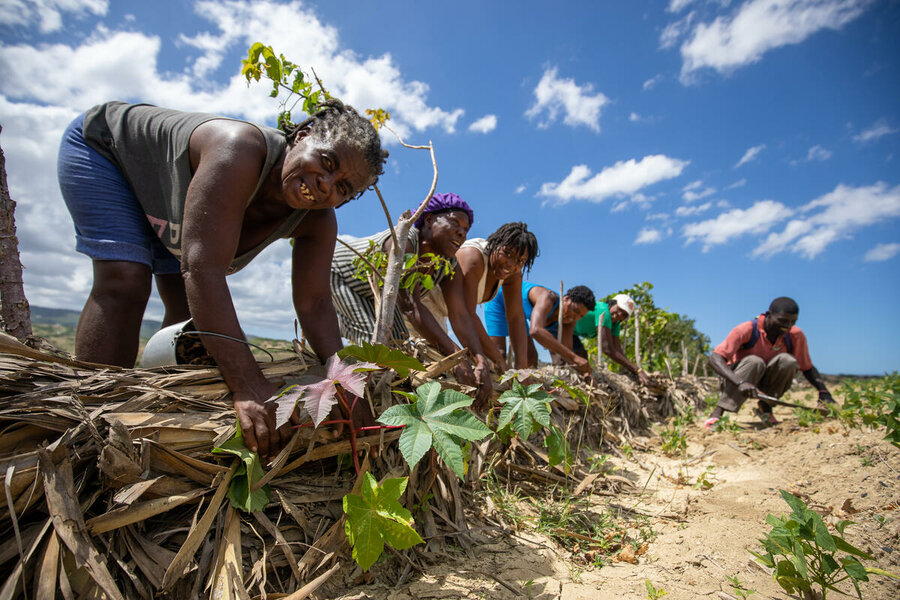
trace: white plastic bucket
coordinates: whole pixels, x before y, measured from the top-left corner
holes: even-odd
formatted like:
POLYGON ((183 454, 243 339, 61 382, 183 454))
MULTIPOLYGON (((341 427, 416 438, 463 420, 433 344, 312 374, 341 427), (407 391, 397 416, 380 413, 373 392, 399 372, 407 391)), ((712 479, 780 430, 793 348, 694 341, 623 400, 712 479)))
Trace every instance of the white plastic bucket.
POLYGON ((142 367, 149 368, 178 365, 176 354, 176 347, 179 337, 187 330, 193 330, 191 319, 168 326, 155 333, 148 341, 143 352, 141 362, 142 367))

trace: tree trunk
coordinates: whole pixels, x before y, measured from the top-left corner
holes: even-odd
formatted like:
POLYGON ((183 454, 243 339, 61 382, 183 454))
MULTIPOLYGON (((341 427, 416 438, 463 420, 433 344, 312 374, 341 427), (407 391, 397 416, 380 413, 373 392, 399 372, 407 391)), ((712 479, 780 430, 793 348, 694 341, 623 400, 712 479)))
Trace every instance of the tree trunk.
POLYGON ((16 206, 9 193, 5 164, 5 157, 0 146, 0 314, 5 330, 22 342, 32 335, 30 308, 24 292, 23 277, 23 269, 19 255, 14 214, 16 206))

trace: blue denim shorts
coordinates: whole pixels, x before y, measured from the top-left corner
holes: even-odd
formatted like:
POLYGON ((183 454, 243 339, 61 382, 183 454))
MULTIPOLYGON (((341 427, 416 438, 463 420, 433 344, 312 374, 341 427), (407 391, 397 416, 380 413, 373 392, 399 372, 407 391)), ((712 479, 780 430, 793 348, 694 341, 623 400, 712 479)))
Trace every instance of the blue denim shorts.
POLYGON ((83 113, 71 123, 64 133, 58 156, 58 178, 63 198, 74 221, 76 237, 76 250, 96 260, 125 261, 146 264, 154 274, 170 274, 181 273, 180 263, 165 247, 155 234, 131 187, 117 167, 85 142, 82 128, 84 116, 83 113))

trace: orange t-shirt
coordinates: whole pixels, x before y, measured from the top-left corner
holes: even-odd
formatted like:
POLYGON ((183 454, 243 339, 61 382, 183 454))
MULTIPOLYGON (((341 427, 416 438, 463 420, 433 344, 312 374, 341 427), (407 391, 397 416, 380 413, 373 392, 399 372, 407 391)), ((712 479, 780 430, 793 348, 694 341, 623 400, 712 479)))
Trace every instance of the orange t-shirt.
MULTIPOLYGON (((759 356, 767 363, 778 354, 787 352, 784 341, 784 336, 779 336, 774 345, 769 342, 764 329, 765 314, 758 316, 757 324, 759 335, 757 342, 751 347, 746 349, 741 349, 742 345, 750 341, 752 334, 752 322, 748 321, 740 324, 732 329, 724 341, 715 348, 714 352, 722 356, 730 363, 736 363, 746 356, 751 355, 759 356)), ((805 371, 813 367, 809 354, 807 339, 801 329, 795 326, 789 332, 792 349, 791 354, 796 358, 800 370, 805 371)))

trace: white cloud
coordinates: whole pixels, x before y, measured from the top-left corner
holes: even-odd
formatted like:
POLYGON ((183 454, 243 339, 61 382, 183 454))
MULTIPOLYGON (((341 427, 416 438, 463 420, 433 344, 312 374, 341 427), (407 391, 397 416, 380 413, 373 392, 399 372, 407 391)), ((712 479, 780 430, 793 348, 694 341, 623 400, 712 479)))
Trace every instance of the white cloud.
POLYGON ((709 185, 704 189, 699 191, 695 191, 702 187, 702 181, 698 180, 684 187, 682 196, 685 201, 691 202, 713 195, 717 190, 709 185))
MULTIPOLYGON (((171 35, 161 36, 142 32, 134 20, 122 31, 100 25, 86 36, 50 37, 75 41, 44 43, 37 28, 47 26, 39 19, 36 7, 50 8, 67 17, 105 12, 106 2, 0 0, 0 17, 5 25, 12 24, 5 14, 15 6, 21 17, 17 24, 29 28, 23 42, 2 46, 0 53, 0 120, 10 188, 17 205, 17 226, 27 294, 34 305, 80 308, 91 286, 91 260, 74 252, 74 229, 56 184, 56 155, 62 131, 75 116, 91 105, 112 99, 138 100, 168 107, 221 114, 271 124, 278 104, 268 97, 269 85, 253 84, 250 88, 238 74, 238 65, 223 62, 223 56, 246 55, 245 49, 260 38, 305 67, 313 66, 330 91, 361 110, 378 106, 392 113, 392 125, 402 136, 435 128, 452 133, 464 111, 459 108, 442 108, 429 103, 427 83, 405 78, 389 53, 365 57, 342 45, 337 28, 321 21, 304 3, 263 1, 197 2, 194 6, 207 29, 179 30, 181 22, 173 23, 171 35), (171 46, 180 47, 184 62, 181 67, 160 68, 160 53, 171 46), (35 73, 48 73, 46 65, 52 65, 52 76, 35 77, 35 73)), ((291 292, 272 293, 273 281, 290 281, 290 271, 284 255, 290 249, 280 241, 258 257, 250 267, 228 281, 247 332, 255 332, 277 322, 292 323, 291 292)), ((148 317, 160 317, 163 306, 154 294, 147 309, 148 317)), ((393 136, 385 135, 385 141, 393 144, 393 136)))
POLYGON ((497 125, 497 115, 489 114, 471 123, 468 130, 472 132, 483 133, 488 133, 494 130, 497 125))
POLYGON ((519 194, 523 193, 526 189, 526 187, 523 183, 523 185, 519 185, 515 190, 514 192, 515 194, 519 194))
POLYGON ((793 211, 781 203, 770 200, 763 200, 756 203, 748 209, 733 209, 720 215, 713 219, 686 225, 683 230, 683 234, 688 244, 697 241, 702 243, 704 252, 709 251, 713 246, 725 243, 744 235, 764 233, 778 222, 791 216, 793 211))
POLYGON ((747 182, 746 178, 743 178, 729 185, 724 189, 728 190, 743 187, 747 182))
POLYGON ((681 79, 683 83, 690 83, 696 71, 709 68, 721 73, 729 73, 740 67, 759 61, 766 52, 782 46, 801 43, 810 36, 824 29, 838 30, 862 14, 875 0, 748 0, 728 15, 720 15, 711 22, 700 22, 687 34, 690 24, 677 26, 678 20, 665 29, 661 41, 664 47, 671 47, 677 39, 686 34, 686 38, 680 49, 683 61, 681 79))
POLYGON ((629 116, 629 121, 634 122, 638 122, 642 120, 641 116, 635 112, 631 112, 629 116))
POLYGON ((833 191, 810 202, 799 209, 796 218, 790 221, 782 232, 772 232, 753 252, 753 256, 771 256, 780 252, 789 251, 811 259, 825 250, 828 245, 840 239, 848 238, 858 229, 900 216, 900 186, 889 188, 885 182, 879 182, 874 185, 855 188, 841 184, 833 191))
POLYGON ((678 42, 688 31, 693 23, 694 19, 696 15, 695 11, 691 11, 684 17, 676 21, 667 24, 660 36, 660 48, 667 49, 674 47, 678 42))
POLYGON ((707 202, 703 204, 695 206, 683 206, 676 208, 675 215, 679 217, 684 217, 693 215, 701 213, 709 210, 712 206, 712 202, 707 202))
POLYGON ((807 161, 824 161, 830 159, 832 156, 832 152, 826 149, 819 145, 813 145, 809 150, 807 154, 807 161))
POLYGON ((864 143, 876 140, 884 136, 893 134, 898 132, 900 129, 891 127, 888 123, 886 119, 880 119, 871 126, 857 135, 853 137, 854 141, 861 143, 864 143))
POLYGON ((829 160, 832 156, 832 152, 829 150, 819 145, 814 145, 809 149, 805 158, 797 160, 797 159, 789 161, 791 165, 797 165, 803 163, 807 163, 815 161, 824 161, 829 160))
POLYGON ((29 27, 36 24, 41 33, 50 33, 58 31, 62 26, 63 13, 71 13, 77 17, 90 13, 100 16, 105 15, 108 9, 108 0, 0 0, 0 21, 5 26, 12 26, 29 27))
POLYGON ((539 127, 545 128, 555 121, 560 112, 564 112, 563 122, 570 126, 586 126, 596 132, 600 131, 600 118, 601 108, 609 102, 608 98, 600 92, 594 93, 592 84, 578 85, 574 79, 557 77, 557 67, 548 67, 534 91, 535 103, 524 113, 529 119, 545 114, 544 121, 539 122, 539 127))
POLYGON ((644 244, 651 244, 660 242, 664 236, 661 230, 650 228, 642 228, 639 232, 634 242, 635 245, 644 244))
POLYGON ((689 162, 668 157, 664 155, 649 155, 638 161, 633 159, 618 162, 611 166, 603 168, 601 172, 594 175, 586 165, 576 165, 564 180, 558 183, 544 183, 541 187, 539 194, 552 199, 559 204, 564 204, 572 200, 587 200, 598 203, 609 197, 622 197, 634 194, 643 188, 663 180, 678 177, 689 162))
POLYGON ((761 151, 766 148, 766 144, 761 144, 761 145, 750 147, 744 154, 740 160, 736 163, 735 168, 739 167, 743 165, 756 159, 761 151))
POLYGON ((649 79, 644 82, 642 87, 645 92, 653 88, 658 83, 663 79, 663 74, 657 74, 657 75, 649 79))
POLYGON ((681 11, 687 6, 696 0, 671 0, 667 9, 668 12, 676 13, 681 11))
MULTIPOLYGON (((236 71, 222 84, 213 86, 205 76, 220 68, 224 52, 248 47, 258 39, 266 39, 276 51, 288 57, 303 57, 303 66, 313 66, 330 91, 361 110, 381 106, 392 114, 392 127, 403 137, 435 126, 452 133, 464 110, 447 110, 427 105, 428 84, 405 80, 389 54, 365 58, 340 45, 337 29, 321 22, 315 14, 296 1, 285 5, 267 1, 218 3, 202 1, 195 4, 198 14, 212 23, 215 31, 176 36, 179 43, 194 46, 201 54, 183 73, 161 72, 156 62, 164 40, 138 32, 111 31, 101 26, 77 47, 61 44, 4 46, 0 59, 0 92, 15 100, 30 100, 82 109, 111 98, 136 99, 168 107, 225 114, 262 122, 271 120, 275 107, 264 84, 248 86, 236 71), (41 71, 47 63, 56 65, 54 77, 35 78, 27 74, 41 71)), ((384 138, 392 144, 392 135, 384 138)))
POLYGON ((900 243, 879 243, 865 254, 864 260, 868 262, 877 262, 889 260, 900 253, 900 243))

